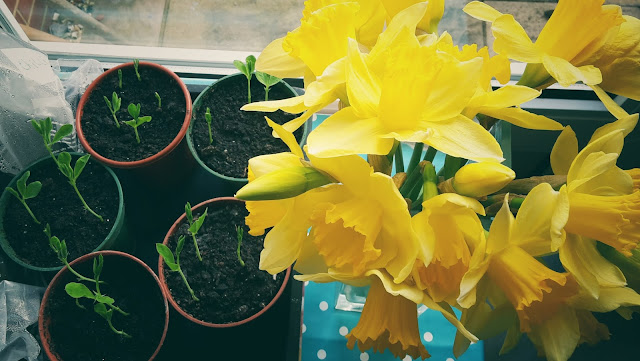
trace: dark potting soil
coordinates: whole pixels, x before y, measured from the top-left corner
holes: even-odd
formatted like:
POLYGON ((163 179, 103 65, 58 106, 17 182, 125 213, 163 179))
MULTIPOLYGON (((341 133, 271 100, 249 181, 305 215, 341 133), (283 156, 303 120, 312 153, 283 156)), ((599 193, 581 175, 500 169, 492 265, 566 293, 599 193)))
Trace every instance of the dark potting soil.
MULTIPOLYGON (((264 236, 254 237, 248 234, 248 229, 244 224, 244 219, 248 214, 243 202, 233 201, 222 201, 208 207, 208 214, 202 227, 197 235, 198 245, 203 261, 198 260, 192 238, 188 230, 188 222, 182 223, 169 240, 169 249, 175 250, 179 236, 184 235, 186 239, 183 251, 180 256, 180 265, 191 287, 200 301, 193 300, 190 295, 178 272, 172 272, 165 266, 163 270, 168 287, 174 300, 184 311, 197 319, 212 323, 222 324, 240 321, 255 314, 271 302, 283 283, 285 271, 274 276, 258 269, 260 254, 263 247, 264 236), (237 257, 237 237, 236 226, 244 227, 244 234, 241 250, 241 257, 245 264, 244 268, 240 264, 237 257)), ((198 217, 205 209, 197 211, 198 217)))
POLYGON ((165 73, 154 68, 140 64, 139 71, 142 81, 138 81, 133 66, 122 69, 123 77, 123 87, 119 88, 117 71, 108 75, 93 89, 86 103, 82 117, 82 131, 88 143, 99 154, 108 159, 127 162, 145 159, 159 152, 170 144, 176 137, 183 125, 186 111, 185 98, 181 88, 175 79, 165 73), (152 116, 151 121, 138 127, 138 131, 141 143, 137 143, 133 127, 123 123, 132 119, 128 111, 128 104, 141 104, 140 116, 152 116), (104 95, 111 101, 114 90, 122 99, 120 111, 115 112, 120 123, 120 128, 117 127, 110 111, 103 98, 104 95), (160 94, 162 107, 159 108, 154 92, 160 94))
MULTIPOLYGON (((64 289, 64 284, 78 281, 71 273, 67 271, 51 294, 43 315, 51 317, 50 328, 52 351, 66 361, 91 361, 95 360, 108 361, 147 361, 157 347, 163 332, 166 314, 161 291, 153 277, 134 261, 117 255, 105 255, 103 270, 99 279, 106 282, 100 286, 101 293, 113 298, 116 306, 130 314, 126 316, 114 311, 112 321, 114 328, 125 332, 133 337, 128 338, 116 334, 110 329, 106 320, 93 311, 93 302, 85 298, 78 300, 85 309, 80 309, 64 289)), ((77 266, 72 267, 83 276, 93 277, 92 260, 77 266)), ((90 290, 95 290, 95 284, 83 282, 90 290)))
MULTIPOLYGON (((62 265, 49 245, 47 237, 43 232, 46 224, 50 224, 52 235, 66 241, 70 261, 82 255, 89 253, 102 243, 113 227, 118 210, 118 190, 113 178, 102 165, 90 159, 77 181, 77 187, 90 208, 103 217, 104 223, 86 210, 72 187, 58 169, 53 160, 48 160, 39 164, 36 168, 32 169, 28 182, 41 181, 42 188, 38 196, 26 201, 32 211, 41 224, 35 223, 24 207, 15 197, 11 196, 3 222, 7 239, 19 258, 28 264, 41 267, 54 267, 62 265)), ((76 163, 77 156, 73 156, 72 164, 76 163)))
MULTIPOLYGON (((272 137, 272 130, 268 125, 264 117, 267 116, 276 123, 283 124, 299 116, 279 111, 271 113, 244 111, 239 109, 247 103, 247 82, 245 76, 236 76, 219 83, 214 90, 206 92, 197 106, 193 111, 191 136, 199 158, 211 169, 226 176, 238 178, 247 178, 248 159, 259 155, 276 153, 289 151, 287 146, 280 139, 272 137), (209 107, 212 115, 212 134, 213 142, 209 145, 209 133, 205 117, 207 107, 209 107)), ((277 100, 291 97, 291 92, 283 83, 279 83, 269 89, 269 100, 277 100)), ((261 101, 265 98, 264 86, 253 76, 251 83, 252 102, 261 101)), ((293 133, 299 142, 303 134, 303 126, 293 133)))

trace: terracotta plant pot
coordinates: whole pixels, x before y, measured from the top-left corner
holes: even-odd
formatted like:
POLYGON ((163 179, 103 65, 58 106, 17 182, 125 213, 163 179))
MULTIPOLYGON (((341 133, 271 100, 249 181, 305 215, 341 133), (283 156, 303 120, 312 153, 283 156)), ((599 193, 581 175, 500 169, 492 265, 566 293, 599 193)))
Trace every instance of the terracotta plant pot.
MULTIPOLYGON (((280 140, 272 137, 272 131, 263 117, 267 116, 274 121, 281 124, 297 116, 279 111, 271 113, 255 112, 247 112, 239 109, 247 102, 247 82, 244 74, 238 73, 220 78, 198 95, 194 103, 192 123, 189 127, 187 138, 189 148, 198 165, 199 176, 202 184, 216 182, 224 191, 217 193, 227 195, 233 193, 247 183, 246 170, 248 159, 258 155, 288 151, 286 145, 280 140), (208 106, 212 116, 212 127, 213 143, 209 146, 208 131, 205 115, 208 106)), ((270 100, 294 97, 298 95, 286 82, 282 81, 269 89, 270 100)), ((252 102, 264 100, 264 88, 254 76, 251 81, 252 102)), ((304 144, 312 122, 308 122, 294 133, 300 144, 304 144)))
MULTIPOLYGON (((70 263, 71 267, 82 275, 92 277, 92 260, 102 254, 104 258, 104 266, 99 280, 106 280, 101 286, 101 293, 114 297, 115 305, 130 313, 127 317, 114 312, 112 321, 115 328, 129 333, 132 337, 128 338, 117 335, 110 330, 107 322, 93 311, 90 300, 82 299, 86 304, 84 309, 77 307, 73 299, 65 292, 64 287, 68 282, 78 282, 76 278, 66 267, 57 273, 44 293, 39 313, 39 334, 44 352, 51 361, 80 360, 84 361, 103 360, 105 355, 113 356, 119 353, 121 357, 139 360, 153 360, 157 355, 164 342, 167 333, 169 318, 169 312, 167 300, 156 276, 148 266, 135 257, 125 253, 114 251, 102 251, 83 256, 70 263), (68 316, 65 311, 73 313, 68 316), (92 338, 98 335, 98 339, 92 338)), ((81 282, 91 289, 95 288, 94 284, 81 282)))
MULTIPOLYGON (((229 233, 235 234, 235 225, 244 227, 244 215, 238 211, 246 211, 243 201, 230 197, 223 197, 205 201, 192 208, 194 218, 198 218, 207 207, 208 215, 203 226, 196 236, 203 262, 197 260, 191 235, 187 237, 180 259, 182 269, 200 301, 193 301, 186 287, 176 272, 170 272, 165 266, 163 258, 159 256, 158 265, 160 282, 172 307, 190 321, 203 326, 215 328, 227 328, 245 324, 255 319, 266 312, 274 305, 285 289, 291 272, 291 267, 274 277, 263 271, 258 270, 259 251, 261 250, 264 237, 251 237, 245 230, 241 251, 245 266, 239 266, 236 256, 237 241, 233 244, 223 243, 229 233), (252 310, 252 306, 229 300, 234 290, 226 291, 225 285, 216 288, 218 282, 237 282, 241 296, 244 300, 256 298, 252 295, 259 293, 252 290, 252 283, 262 284, 272 279, 276 286, 271 288, 274 292, 273 296, 263 300, 263 305, 252 310), (222 309, 226 307, 208 296, 212 293, 239 310, 246 306, 249 312, 240 318, 220 321, 205 320, 190 313, 200 307, 205 310, 222 309), (208 278, 209 287, 199 287, 195 279, 196 275, 208 278), (231 281, 227 277, 215 278, 219 274, 228 271, 238 280, 231 281), (225 227, 213 228, 218 217, 225 227), (230 261, 219 254, 224 252, 233 254, 230 261), (185 261, 187 260, 196 267, 185 269, 185 261), (258 243, 258 251, 247 248, 258 243), (233 213, 233 217, 224 217, 226 211, 233 213), (179 294, 183 307, 176 300, 179 294), (220 272, 215 268, 226 268, 220 272), (206 265, 217 265, 210 268, 206 265)), ((163 241, 174 253, 177 236, 186 233, 188 226, 185 213, 176 220, 163 241)), ((231 317, 235 310, 221 310, 222 315, 214 315, 219 318, 231 317)))
POLYGON ((138 62, 142 81, 136 79, 133 62, 119 65, 102 74, 91 83, 80 100, 76 115, 76 128, 79 141, 86 150, 99 161, 113 168, 133 169, 135 174, 155 183, 169 183, 176 178, 181 179, 188 175, 194 164, 184 139, 190 124, 192 104, 190 94, 186 86, 178 76, 170 70, 158 64, 147 62, 138 62), (137 129, 141 140, 137 147, 133 129, 122 122, 132 119, 127 109, 129 104, 143 103, 140 116, 153 114, 151 122, 143 124, 137 129), (112 115, 103 98, 105 95, 111 102, 113 91, 122 97, 121 109, 116 113, 121 126, 117 128, 112 115), (168 94, 162 101, 162 107, 158 107, 154 92, 155 86, 166 86, 161 92, 168 94), (118 70, 123 74, 122 87, 118 86, 118 70), (133 147, 131 155, 124 151, 125 147, 133 147), (154 132, 152 136, 145 137, 145 131, 154 132), (159 132, 163 137, 156 136, 155 132, 159 132))
MULTIPOLYGON (((31 172, 28 182, 42 181, 43 185, 37 197, 26 201, 41 223, 36 224, 21 204, 5 189, 0 198, 0 245, 4 251, 15 263, 29 270, 40 272, 57 272, 63 267, 49 246, 47 238, 43 232, 46 223, 50 223, 52 235, 67 240, 71 259, 95 251, 106 249, 129 249, 131 245, 127 244, 127 238, 123 192, 120 182, 112 170, 91 159, 77 182, 87 203, 103 216, 105 221, 101 222, 85 210, 73 189, 69 186, 66 178, 60 173, 49 155, 33 163, 13 178, 8 186, 16 189, 16 181, 27 171, 31 172), (29 243, 29 248, 17 247, 11 242, 18 238, 21 244, 29 243), (36 262, 27 261, 32 256, 41 260, 36 262), (97 186, 97 182, 104 179, 108 182, 97 186), (98 234, 102 234, 101 238, 93 239, 98 234), (19 237, 26 237, 27 242, 19 237), (95 241, 85 243, 88 239, 95 241), (38 204, 44 208, 39 210, 38 204)), ((83 154, 71 153, 74 160, 83 154)))

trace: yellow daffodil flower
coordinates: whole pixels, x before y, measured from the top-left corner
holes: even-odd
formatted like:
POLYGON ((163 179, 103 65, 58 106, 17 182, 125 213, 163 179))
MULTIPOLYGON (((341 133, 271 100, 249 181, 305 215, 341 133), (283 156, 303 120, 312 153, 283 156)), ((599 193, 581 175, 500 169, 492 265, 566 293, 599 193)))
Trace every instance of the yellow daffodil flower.
POLYGON ((427 291, 434 301, 439 302, 445 301, 453 305, 459 294, 461 279, 468 269, 472 250, 483 240, 484 231, 477 214, 484 215, 484 209, 478 201, 451 193, 446 193, 434 197, 423 202, 422 206, 423 210, 412 218, 412 224, 422 246, 429 254, 430 263, 416 262, 413 271, 413 278, 418 288, 427 291))
POLYGON ((511 182, 516 176, 514 171, 508 167, 499 163, 489 162, 481 162, 479 163, 471 163, 464 166, 457 171, 454 177, 446 181, 442 186, 450 186, 452 191, 461 195, 471 197, 482 197, 498 191, 511 182))
MULTIPOLYGON (((427 11, 426 13, 418 25, 418 29, 428 33, 437 33, 438 25, 441 19, 444 14, 445 2, 444 0, 429 0, 427 11)), ((423 1, 417 0, 380 0, 389 17, 393 18, 396 14, 410 6, 423 1)))

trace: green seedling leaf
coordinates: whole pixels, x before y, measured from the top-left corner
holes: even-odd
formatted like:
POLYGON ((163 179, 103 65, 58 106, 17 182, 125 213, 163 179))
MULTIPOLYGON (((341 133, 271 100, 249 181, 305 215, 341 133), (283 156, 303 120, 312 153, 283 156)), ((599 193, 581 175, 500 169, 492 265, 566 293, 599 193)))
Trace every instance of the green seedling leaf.
POLYGON ((211 114, 210 109, 211 108, 207 107, 205 115, 205 119, 207 123, 209 135, 209 144, 212 144, 213 139, 212 138, 212 132, 211 128, 212 118, 211 114))
POLYGON ((113 313, 112 309, 107 310, 106 304, 102 303, 96 303, 94 306, 94 312, 95 312, 106 320, 110 323, 112 318, 113 313))
POLYGON ((193 217, 190 203, 188 201, 185 206, 185 212, 187 219, 190 225, 191 224, 193 223, 193 217))
POLYGON ((243 235, 244 229, 240 226, 236 226, 237 238, 237 257, 241 266, 244 268, 245 264, 241 257, 241 247, 243 239, 243 235))
POLYGON ((138 81, 141 81, 141 78, 138 70, 139 68, 139 60, 137 59, 133 59, 134 68, 138 81))
POLYGON ((51 144, 55 144, 63 138, 69 135, 73 132, 73 126, 70 124, 66 124, 60 127, 60 128, 55 134, 52 141, 51 140, 51 144))
POLYGON ((24 195, 23 195, 25 199, 29 199, 34 198, 38 195, 42 187, 42 183, 38 181, 32 183, 27 185, 26 191, 24 195))
POLYGON ((169 248, 165 245, 161 243, 156 243, 156 249, 159 255, 162 256, 163 260, 172 271, 177 271, 179 267, 176 263, 173 254, 169 248))
POLYGON ((122 89, 122 70, 120 69, 118 69, 118 74, 119 84, 119 88, 122 89))
POLYGON ((42 128, 40 123, 34 119, 33 118, 30 122, 38 134, 42 134, 42 128))
POLYGON ((17 180, 16 185, 20 194, 23 195, 26 193, 26 184, 27 180, 30 175, 30 171, 27 171, 17 180))
POLYGON ((105 295, 97 294, 99 295, 95 295, 95 300, 100 303, 111 305, 116 301, 112 298, 105 295))
POLYGON ((139 117, 138 120, 137 124, 138 126, 144 123, 150 122, 152 118, 151 116, 142 116, 144 117, 139 117))
POLYGON ((250 55, 244 60, 246 60, 246 64, 247 68, 249 74, 252 74, 255 70, 255 66, 256 60, 255 56, 251 55, 250 55))
POLYGON ((71 162, 71 155, 66 152, 62 152, 58 155, 57 159, 58 167, 62 174, 66 176, 70 181, 74 180, 73 174, 73 170, 70 164, 71 162))
POLYGON ((10 187, 6 187, 6 190, 10 192, 10 194, 14 195, 16 198, 20 199, 20 196, 18 192, 14 189, 10 187))
POLYGON ((208 207, 203 213, 195 222, 190 225, 189 230, 192 234, 197 234, 199 230, 202 226, 204 222, 207 215, 208 207))
POLYGON ((185 243, 185 236, 180 236, 178 240, 177 246, 176 249, 176 257, 178 257, 178 259, 182 251, 185 243))
POLYGON ((116 92, 114 92, 112 93, 112 97, 113 111, 115 112, 119 110, 120 110, 121 104, 121 98, 119 97, 118 96, 116 92))
POLYGON ((17 191, 11 187, 6 187, 7 191, 18 199, 18 200, 25 208, 36 224, 40 224, 39 220, 35 216, 26 202, 26 200, 36 197, 39 193, 42 187, 41 182, 37 181, 27 185, 27 181, 30 175, 30 171, 26 171, 16 182, 17 191))
POLYGON ((251 103, 251 80, 255 67, 256 58, 252 55, 250 55, 245 59, 246 63, 244 63, 238 60, 234 60, 234 65, 240 72, 244 74, 247 79, 247 85, 248 83, 247 92, 248 103, 251 103))
POLYGON ((160 95, 156 92, 154 92, 154 94, 158 102, 158 108, 161 108, 161 99, 160 95))
POLYGON ((239 60, 234 60, 233 63, 236 68, 247 77, 249 77, 249 73, 246 64, 239 60))
POLYGON ((93 259, 93 265, 94 279, 98 279, 102 271, 104 262, 104 259, 102 254, 100 254, 99 257, 93 259))
POLYGON ((87 154, 78 159, 75 164, 73 172, 73 177, 76 181, 84 169, 91 155, 87 154))
POLYGON ((261 83, 267 87, 270 87, 278 83, 281 79, 279 78, 263 72, 255 72, 256 77, 260 82, 261 83))
POLYGON ((88 287, 83 284, 75 282, 70 282, 65 286, 65 290, 70 297, 78 299, 81 298, 96 299, 96 297, 92 291, 88 287))
POLYGON ((129 104, 128 109, 129 114, 134 118, 134 119, 138 117, 140 113, 141 107, 140 103, 136 104, 138 105, 131 103, 133 104, 129 104))
MULTIPOLYGON (((68 256, 67 246, 65 241, 63 240, 61 241, 60 242, 60 256, 66 260, 68 256)), ((57 240, 57 236, 52 238, 56 238, 57 240)))

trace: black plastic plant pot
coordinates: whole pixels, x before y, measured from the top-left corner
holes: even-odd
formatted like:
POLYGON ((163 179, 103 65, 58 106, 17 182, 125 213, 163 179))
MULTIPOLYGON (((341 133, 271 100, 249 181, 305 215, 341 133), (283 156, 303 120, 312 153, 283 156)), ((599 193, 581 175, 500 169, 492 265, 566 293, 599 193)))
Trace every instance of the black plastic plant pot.
MULTIPOLYGON (((25 172, 30 171, 28 183, 39 181, 43 184, 41 190, 35 198, 25 200, 40 224, 36 223, 16 197, 5 188, 0 199, 0 245, 9 258, 22 267, 31 271, 42 272, 54 272, 62 269, 62 264, 49 244, 48 238, 44 231, 46 223, 50 225, 51 234, 66 242, 69 254, 69 261, 94 251, 106 249, 132 249, 133 245, 128 244, 125 222, 123 191, 118 178, 111 169, 90 159, 77 181, 78 189, 91 209, 103 217, 103 222, 85 209, 75 191, 50 157, 45 157, 33 163, 12 179, 8 186, 17 190, 16 182, 25 172)), ((79 153, 72 153, 72 165, 83 154, 79 153)))

